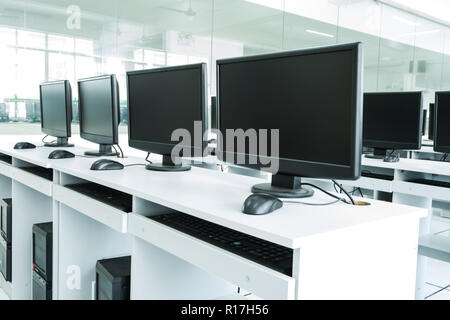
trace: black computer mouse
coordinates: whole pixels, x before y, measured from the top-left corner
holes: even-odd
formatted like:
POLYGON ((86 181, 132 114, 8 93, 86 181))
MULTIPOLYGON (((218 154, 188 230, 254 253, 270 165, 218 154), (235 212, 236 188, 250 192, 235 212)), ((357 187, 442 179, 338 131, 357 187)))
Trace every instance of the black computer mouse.
POLYGON ((120 170, 124 169, 124 165, 116 161, 105 159, 101 159, 96 161, 92 164, 92 165, 90 169, 92 170, 96 170, 100 171, 103 170, 120 170))
POLYGON ((35 149, 36 147, 35 145, 27 142, 21 142, 17 143, 14 147, 14 149, 20 149, 18 150, 27 149, 35 149))
POLYGON ((75 156, 76 155, 68 151, 64 150, 56 150, 52 152, 51 152, 48 157, 50 159, 61 159, 74 158, 75 156))
POLYGON ((278 198, 271 195, 265 194, 251 194, 245 201, 242 208, 242 212, 249 215, 264 215, 272 212, 279 209, 283 206, 283 202, 278 198))

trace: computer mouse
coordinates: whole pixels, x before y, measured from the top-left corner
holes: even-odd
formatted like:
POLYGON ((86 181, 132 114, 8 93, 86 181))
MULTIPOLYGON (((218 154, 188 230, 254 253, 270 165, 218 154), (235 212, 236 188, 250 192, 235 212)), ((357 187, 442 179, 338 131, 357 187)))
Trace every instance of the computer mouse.
POLYGON ((51 152, 48 157, 50 159, 61 159, 74 158, 75 156, 76 155, 68 151, 64 150, 56 150, 52 152, 51 152))
POLYGON ((106 170, 120 170, 124 169, 124 165, 116 161, 105 159, 101 159, 94 162, 91 167, 91 170, 99 170, 97 171, 106 170))
POLYGON ((242 208, 242 212, 249 215, 264 215, 272 212, 283 207, 283 202, 278 198, 271 195, 265 194, 251 194, 245 201, 242 208))
POLYGON ((35 145, 27 142, 21 142, 17 143, 14 147, 14 149, 20 149, 18 150, 27 149, 35 149, 36 147, 35 145))

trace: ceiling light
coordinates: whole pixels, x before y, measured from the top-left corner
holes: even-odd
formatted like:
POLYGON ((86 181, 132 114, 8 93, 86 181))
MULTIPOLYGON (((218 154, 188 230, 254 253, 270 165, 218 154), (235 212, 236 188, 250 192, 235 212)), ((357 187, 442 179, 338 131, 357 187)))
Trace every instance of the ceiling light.
POLYGON ((330 38, 334 38, 334 35, 329 34, 316 31, 308 29, 307 28, 306 32, 322 36, 330 38))

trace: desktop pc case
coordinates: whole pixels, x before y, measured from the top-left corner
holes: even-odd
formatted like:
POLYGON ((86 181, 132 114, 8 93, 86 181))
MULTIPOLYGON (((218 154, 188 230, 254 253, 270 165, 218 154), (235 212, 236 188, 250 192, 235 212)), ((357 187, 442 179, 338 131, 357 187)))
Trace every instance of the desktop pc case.
POLYGON ((33 300, 51 300, 52 296, 52 241, 53 236, 52 231, 53 225, 50 221, 49 223, 34 224, 32 229, 33 235, 33 251, 32 255, 33 285, 33 300))
POLYGON ((131 256, 121 257, 101 260, 97 261, 96 268, 96 300, 130 300, 130 285, 131 263, 131 256))
POLYGON ((12 199, 3 199, 0 203, 0 231, 1 235, 5 240, 8 244, 11 244, 12 238, 12 199))
POLYGON ((12 248, 10 244, 1 237, 0 238, 0 272, 3 276, 6 281, 11 282, 12 280, 12 248))

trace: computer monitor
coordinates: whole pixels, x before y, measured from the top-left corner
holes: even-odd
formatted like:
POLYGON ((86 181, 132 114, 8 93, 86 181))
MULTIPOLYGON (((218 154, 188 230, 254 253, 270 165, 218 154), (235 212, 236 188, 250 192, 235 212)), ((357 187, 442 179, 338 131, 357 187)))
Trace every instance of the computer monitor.
POLYGON ((434 151, 439 152, 446 153, 450 153, 450 129, 449 125, 450 119, 450 91, 448 92, 436 92, 435 106, 434 139, 434 151))
POLYGON ((423 108, 422 101, 422 92, 382 92, 380 93, 365 93, 364 98, 363 133, 363 143, 364 147, 374 148, 374 155, 365 155, 369 158, 383 159, 388 162, 395 162, 399 160, 398 156, 387 155, 387 150, 412 150, 421 148, 422 138, 421 139, 422 127, 423 108))
POLYGON ((253 186, 252 193, 267 193, 280 197, 307 197, 313 195, 313 191, 301 184, 301 177, 352 179, 358 179, 361 173, 362 95, 362 48, 360 43, 333 46, 243 57, 217 61, 217 96, 219 115, 219 127, 222 134, 218 136, 218 154, 225 161, 252 168, 268 170, 272 173, 272 183, 253 186), (271 136, 274 129, 279 129, 279 154, 251 150, 247 139, 245 151, 240 153, 236 146, 231 150, 227 146, 226 130, 239 130, 247 131, 267 129, 267 135, 271 136), (279 162, 278 170, 265 166, 266 160, 279 162), (238 155, 245 157, 245 163, 237 163, 236 159, 238 155))
POLYGON ((434 140, 434 132, 435 114, 435 105, 434 103, 430 103, 429 108, 428 128, 428 139, 432 141, 434 140))
POLYGON ((212 96, 211 99, 211 129, 216 130, 218 129, 218 125, 217 116, 218 116, 217 111, 217 100, 216 96, 212 96))
POLYGON ((191 134, 191 141, 180 145, 192 155, 192 151, 196 151, 202 154, 207 145, 201 137, 201 146, 195 143, 195 136, 204 135, 207 125, 207 114, 206 63, 128 72, 127 75, 128 93, 129 145, 138 149, 163 155, 163 163, 154 163, 147 166, 147 170, 166 171, 185 171, 190 169, 189 165, 182 164, 180 159, 184 154, 172 157, 173 148, 180 143, 170 140, 175 129, 185 129, 191 134), (198 122, 199 127, 195 128, 194 122, 198 122))
POLYGON ((85 152, 86 155, 93 156, 115 156, 119 154, 112 151, 112 146, 119 143, 118 142, 119 108, 120 101, 119 96, 119 86, 115 75, 105 75, 96 77, 78 80, 79 104, 80 126, 80 136, 85 139, 100 145, 98 152, 85 152))
POLYGON ((428 110, 424 109, 423 111, 422 128, 422 136, 425 136, 426 132, 426 121, 428 114, 428 110))

